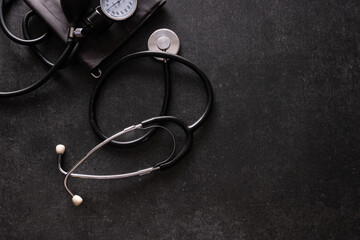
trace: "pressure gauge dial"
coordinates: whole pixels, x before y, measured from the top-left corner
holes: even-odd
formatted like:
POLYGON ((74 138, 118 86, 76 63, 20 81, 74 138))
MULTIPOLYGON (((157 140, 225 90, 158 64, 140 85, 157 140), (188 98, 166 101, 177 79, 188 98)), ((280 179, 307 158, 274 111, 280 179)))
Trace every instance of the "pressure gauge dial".
POLYGON ((106 16, 113 20, 118 21, 124 20, 128 18, 133 15, 137 7, 137 0, 100 0, 100 3, 101 9, 106 16))

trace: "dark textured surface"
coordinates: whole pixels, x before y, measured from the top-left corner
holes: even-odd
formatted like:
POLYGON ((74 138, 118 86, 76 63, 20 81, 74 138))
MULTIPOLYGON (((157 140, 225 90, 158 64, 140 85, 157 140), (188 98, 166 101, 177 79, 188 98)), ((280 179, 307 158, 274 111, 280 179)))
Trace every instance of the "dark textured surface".
MULTIPOLYGON (((0 195, 0 239, 353 239, 360 239, 360 214, 359 210, 360 186, 359 174, 360 112, 359 75, 360 7, 357 1, 320 0, 316 1, 234 1, 182 1, 168 0, 166 6, 141 28, 117 54, 121 56, 127 53, 145 49, 148 36, 157 28, 166 27, 176 31, 182 41, 181 55, 198 64, 208 75, 214 87, 215 105, 209 121, 196 133, 194 147, 182 162, 168 171, 134 179, 109 181, 71 180, 70 187, 84 197, 84 204, 76 209, 62 186, 63 177, 56 169, 55 145, 60 142, 68 145, 66 159, 69 167, 99 141, 92 132, 88 120, 88 101, 95 82, 78 63, 61 72, 50 82, 36 92, 20 98, 0 101, 1 126, 0 131, 1 190, 0 195)), ((161 66, 150 59, 125 65, 106 89, 107 97, 100 102, 102 126, 110 133, 152 116, 159 112, 162 94, 161 66)), ((165 157, 170 148, 167 138, 160 133, 149 142, 135 149, 106 148, 81 167, 83 172, 112 173, 138 169, 149 165, 165 157)), ((12 43, 1 33, 0 57, 1 89, 13 89, 31 82, 44 74, 45 69, 27 48, 12 43)), ((204 105, 204 95, 199 82, 190 71, 174 65, 173 99, 170 112, 189 121, 196 119, 204 105)), ((8 20, 13 31, 19 32, 19 20, 28 7, 18 3, 8 20)), ((47 53, 55 58, 63 45, 54 39, 48 46, 55 48, 47 53)))

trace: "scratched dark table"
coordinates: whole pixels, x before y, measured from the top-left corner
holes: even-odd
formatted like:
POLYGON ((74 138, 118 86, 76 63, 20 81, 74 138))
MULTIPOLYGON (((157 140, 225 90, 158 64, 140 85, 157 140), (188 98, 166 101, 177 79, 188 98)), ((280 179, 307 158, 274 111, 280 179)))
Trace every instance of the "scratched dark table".
MULTIPOLYGON (((0 100, 0 239, 352 239, 360 239, 360 119, 360 56, 360 4, 354 0, 280 1, 267 0, 183 1, 168 0, 167 4, 146 22, 115 55, 119 56, 146 49, 147 38, 158 28, 169 28, 177 33, 182 43, 180 54, 195 63, 206 72, 214 88, 215 98, 213 110, 207 122, 195 135, 194 144, 189 154, 178 164, 169 170, 142 177, 122 180, 101 181, 70 179, 69 187, 84 198, 83 206, 74 207, 62 184, 64 176, 58 172, 55 147, 59 142, 66 145, 65 167, 68 169, 101 140, 92 132, 88 118, 89 98, 96 82, 79 62, 60 72, 38 91, 18 98, 0 100)), ((154 60, 144 59, 120 67, 106 86, 99 102, 100 126, 109 134, 156 115, 160 109, 163 94, 162 65, 154 60)), ((171 149, 171 143, 166 133, 158 132, 150 141, 136 148, 124 149, 108 146, 78 169, 86 173, 120 173, 148 167, 166 157, 171 149)), ((47 69, 25 46, 20 46, 10 41, 1 33, 0 57, 1 90, 15 89, 29 84, 43 76, 47 69)), ((206 98, 200 81, 190 70, 173 63, 172 97, 169 113, 190 122, 196 120, 205 106, 206 98)), ((30 9, 20 1, 16 1, 5 17, 10 29, 20 36, 22 15, 30 9)), ((41 48, 54 60, 65 46, 53 35, 41 48)), ((34 19, 33 30, 40 32, 39 23, 34 19)))

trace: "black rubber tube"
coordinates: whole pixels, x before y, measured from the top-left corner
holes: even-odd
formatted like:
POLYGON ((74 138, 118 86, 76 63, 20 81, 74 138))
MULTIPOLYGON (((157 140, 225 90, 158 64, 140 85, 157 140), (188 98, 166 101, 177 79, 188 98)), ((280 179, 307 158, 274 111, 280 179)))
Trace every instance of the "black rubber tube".
POLYGON ((190 150, 193 140, 193 131, 191 131, 184 122, 177 118, 173 116, 158 116, 160 117, 156 117, 143 121, 142 124, 143 127, 148 127, 154 125, 162 124, 171 122, 177 125, 182 128, 186 135, 186 139, 184 145, 177 155, 174 157, 169 159, 162 162, 157 163, 154 167, 154 168, 158 167, 162 170, 169 168, 175 164, 190 150))
MULTIPOLYGON (((29 31, 29 22, 30 18, 36 15, 34 11, 29 11, 26 15, 25 13, 22 23, 22 28, 23 34, 25 39, 30 39, 31 37, 29 31)), ((34 45, 29 45, 29 47, 32 51, 43 63, 49 67, 53 67, 55 64, 53 63, 45 57, 43 53, 34 45)), ((77 53, 81 45, 81 39, 79 39, 75 45, 74 48, 71 53, 68 57, 68 60, 58 69, 63 69, 69 65, 74 57, 77 53)))
POLYGON ((69 41, 65 50, 57 61, 54 67, 50 68, 46 75, 40 80, 37 82, 29 86, 19 90, 4 92, 0 92, 0 98, 8 98, 20 96, 35 90, 44 84, 55 74, 68 58, 68 57, 71 53, 73 49, 74 44, 71 40, 70 43, 69 41))
MULTIPOLYGON (((105 72, 96 85, 92 94, 90 101, 90 120, 91 126, 94 131, 100 138, 104 140, 108 138, 102 131, 98 125, 96 115, 96 103, 99 95, 99 91, 102 87, 102 84, 107 77, 113 72, 114 68, 109 67, 112 68, 105 72)), ((159 115, 161 116, 166 114, 169 105, 171 88, 170 69, 169 63, 166 60, 164 63, 164 81, 165 85, 164 90, 164 97, 161 110, 159 115)), ((113 140, 110 144, 122 147, 132 147, 146 141, 157 129, 152 129, 140 137, 136 139, 129 141, 122 142, 113 140)))
POLYGON ((4 16, 4 9, 5 7, 4 0, 0 0, 0 25, 5 35, 13 41, 19 44, 24 45, 33 45, 38 44, 45 40, 47 33, 46 33, 41 36, 37 38, 28 40, 26 39, 22 39, 18 37, 17 37, 9 31, 5 23, 4 16))
MULTIPOLYGON (((144 51, 131 54, 117 60, 117 61, 110 65, 108 69, 99 80, 96 85, 91 96, 89 110, 89 117, 91 125, 94 131, 100 138, 105 139, 107 138, 105 134, 101 131, 98 125, 96 113, 96 105, 98 98, 99 93, 101 89, 106 81, 107 77, 112 74, 114 70, 118 68, 118 66, 127 62, 134 59, 145 57, 158 57, 171 60, 183 64, 193 70, 201 79, 206 90, 207 98, 207 104, 205 109, 203 113, 199 119, 194 123, 188 127, 192 131, 197 130, 204 122, 208 116, 212 107, 213 95, 211 84, 205 73, 201 70, 194 64, 188 60, 180 56, 161 52, 144 51)), ((147 140, 149 137, 144 135, 140 138, 127 142, 115 142, 116 145, 123 147, 127 147, 134 146, 143 142, 147 140)), ((163 103, 163 110, 164 108, 164 104, 165 100, 163 103)), ((159 115, 164 115, 165 112, 159 115)))

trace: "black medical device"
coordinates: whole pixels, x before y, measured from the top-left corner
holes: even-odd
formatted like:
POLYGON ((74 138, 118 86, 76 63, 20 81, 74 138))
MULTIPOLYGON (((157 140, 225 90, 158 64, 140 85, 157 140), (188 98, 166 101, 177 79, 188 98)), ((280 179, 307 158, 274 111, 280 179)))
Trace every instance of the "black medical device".
POLYGON ((165 170, 176 164, 190 150, 193 140, 193 134, 205 121, 209 115, 212 106, 213 98, 213 93, 210 81, 204 72, 191 62, 183 57, 176 55, 180 47, 180 42, 178 36, 172 31, 168 29, 159 29, 152 34, 148 41, 148 47, 149 51, 144 51, 130 54, 115 61, 102 76, 97 83, 92 94, 90 102, 90 113, 89 117, 92 128, 103 141, 91 150, 67 172, 62 168, 63 156, 65 152, 65 146, 61 144, 56 146, 56 151, 58 155, 58 168, 61 173, 65 175, 64 186, 67 191, 72 197, 73 204, 78 207, 84 200, 78 195, 76 195, 68 188, 67 183, 69 177, 74 177, 88 179, 119 179, 146 175, 158 170, 165 170), (114 71, 127 62, 146 57, 151 57, 163 62, 164 68, 165 91, 163 105, 159 117, 154 117, 135 125, 129 127, 109 137, 108 137, 99 129, 96 112, 96 109, 99 93, 106 83, 107 79, 112 75, 114 71), (173 151, 167 159, 160 162, 151 167, 129 173, 105 175, 81 174, 74 172, 80 165, 99 149, 110 143, 117 146, 124 147, 135 146, 147 140, 154 132, 155 128, 161 128, 169 132, 172 137, 174 145, 173 151), (202 81, 207 97, 207 103, 204 111, 199 118, 193 124, 188 125, 183 121, 174 116, 160 116, 167 114, 170 98, 171 74, 169 62, 176 62, 182 64, 195 72, 202 81), (163 126, 168 123, 172 123, 180 127, 186 135, 186 139, 182 148, 176 152, 176 142, 172 132, 167 128, 163 126), (132 131, 145 130, 150 130, 139 138, 125 142, 115 141, 115 139, 132 131))

